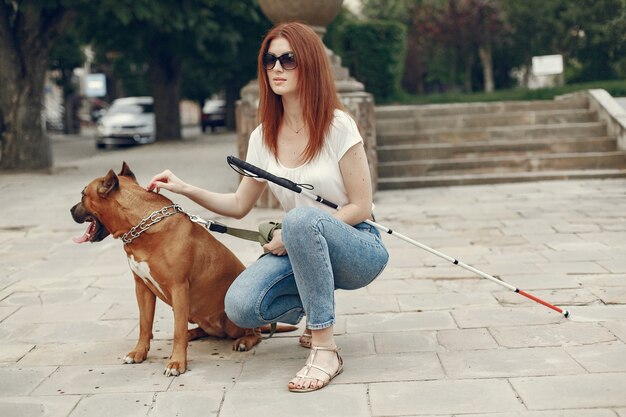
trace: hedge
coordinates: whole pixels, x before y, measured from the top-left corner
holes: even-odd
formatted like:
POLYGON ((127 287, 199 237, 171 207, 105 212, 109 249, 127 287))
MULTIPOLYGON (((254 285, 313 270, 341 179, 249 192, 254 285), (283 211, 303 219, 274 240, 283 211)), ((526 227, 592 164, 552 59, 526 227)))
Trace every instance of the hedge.
POLYGON ((365 22, 353 22, 346 24, 344 34, 343 61, 350 70, 352 76, 364 84, 366 90, 374 95, 377 101, 388 101, 396 96, 401 90, 400 85, 404 68, 406 49, 406 28, 397 22, 383 21, 369 21, 365 22))

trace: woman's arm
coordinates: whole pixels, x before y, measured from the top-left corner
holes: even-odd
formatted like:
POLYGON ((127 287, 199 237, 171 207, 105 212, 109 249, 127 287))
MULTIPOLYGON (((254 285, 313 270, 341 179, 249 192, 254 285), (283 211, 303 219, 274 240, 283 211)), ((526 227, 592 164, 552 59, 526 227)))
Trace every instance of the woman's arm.
POLYGON ((355 225, 367 219, 371 219, 372 205, 373 198, 370 171, 364 147, 362 143, 358 143, 351 147, 344 155, 339 162, 340 169, 348 197, 348 203, 335 213, 335 217, 351 225, 355 225))
POLYGON ((175 193, 183 195, 193 201, 205 208, 215 213, 222 215, 239 219, 248 214, 262 193, 266 186, 266 182, 261 182, 248 177, 244 177, 238 187, 235 193, 218 193, 209 191, 184 182, 169 170, 166 170, 152 178, 147 188, 150 191, 156 189, 157 193, 162 188, 175 193))

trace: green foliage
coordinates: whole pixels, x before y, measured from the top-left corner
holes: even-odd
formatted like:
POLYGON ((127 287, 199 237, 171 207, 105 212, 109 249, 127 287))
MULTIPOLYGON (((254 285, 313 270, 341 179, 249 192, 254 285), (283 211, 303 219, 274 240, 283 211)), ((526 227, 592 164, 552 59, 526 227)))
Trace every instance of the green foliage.
POLYGON ((345 28, 347 24, 358 20, 358 18, 348 9, 344 6, 334 20, 330 23, 326 29, 326 33, 323 38, 325 45, 337 55, 343 57, 344 54, 343 49, 343 43, 345 28))
POLYGON ((378 20, 393 21, 406 24, 410 23, 410 15, 409 11, 417 1, 415 0, 362 0, 362 12, 365 17, 372 20, 378 20))
POLYGON ((561 54, 565 57, 565 73, 567 82, 580 82, 616 78, 618 74, 615 66, 624 52, 624 27, 619 28, 619 19, 623 19, 626 7, 626 0, 584 0, 565 2, 561 0, 501 0, 509 23, 513 30, 511 38, 511 48, 516 65, 530 65, 532 55, 561 54))
POLYGON ((344 62, 350 69, 352 76, 364 83, 366 90, 371 93, 380 101, 387 101, 400 92, 400 82, 403 70, 406 48, 406 28, 398 23, 386 21, 369 21, 367 22, 353 22, 346 25, 344 39, 344 62))
POLYGON ((222 0, 215 2, 213 9, 216 16, 220 16, 219 29, 214 35, 205 37, 198 43, 198 51, 187 58, 184 69, 183 95, 187 98, 199 100, 225 90, 236 91, 237 97, 240 89, 250 80, 256 77, 256 60, 259 48, 263 37, 273 24, 263 15, 257 2, 251 0, 235 2, 222 0))
POLYGON ((74 69, 83 65, 85 61, 85 56, 81 48, 82 46, 81 41, 75 30, 70 29, 64 32, 59 39, 54 42, 49 53, 49 61, 50 69, 53 70, 53 76, 56 83, 63 89, 66 94, 70 94, 75 93, 76 87, 72 80, 72 75, 74 69))
POLYGON ((256 0, 183 0, 176 2, 165 0, 140 0, 124 2, 117 0, 103 0, 95 5, 92 14, 82 20, 85 38, 97 48, 98 66, 112 69, 114 77, 122 81, 124 92, 146 94, 149 81, 147 75, 149 60, 171 59, 182 64, 182 97, 199 100, 224 89, 225 84, 233 83, 240 87, 255 76, 257 49, 263 33, 272 25, 262 14, 256 0))
POLYGON ((575 59, 582 65, 576 77, 566 78, 566 82, 576 82, 616 78, 617 74, 612 64, 618 60, 619 50, 623 41, 623 32, 621 43, 617 33, 612 33, 610 29, 611 23, 617 14, 623 14, 626 4, 625 0, 580 0, 574 8, 570 3, 564 17, 569 27, 574 29, 569 32, 573 39, 569 53, 569 60, 575 59))

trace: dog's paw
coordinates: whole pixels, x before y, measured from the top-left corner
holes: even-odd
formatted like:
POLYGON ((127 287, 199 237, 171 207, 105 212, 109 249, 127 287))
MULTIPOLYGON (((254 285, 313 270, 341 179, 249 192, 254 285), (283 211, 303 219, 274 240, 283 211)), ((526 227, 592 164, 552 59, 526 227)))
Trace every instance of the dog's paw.
POLYGON ((244 352, 249 350, 245 343, 234 343, 233 346, 233 350, 240 352, 244 352))
POLYGON ((137 351, 133 351, 131 352, 130 352, 124 357, 123 362, 125 364, 138 364, 143 362, 147 357, 147 350, 143 353, 137 351))
POLYGON ((177 361, 173 361, 173 362, 168 363, 166 368, 164 371, 164 375, 168 377, 172 376, 176 377, 182 374, 186 371, 186 366, 181 364, 177 361))
POLYGON ((168 367, 168 368, 165 369, 164 374, 164 375, 168 377, 173 376, 179 376, 180 374, 180 373, 177 369, 168 367))
POLYGON ((233 344, 233 350, 240 352, 250 351, 253 347, 261 341, 260 335, 254 334, 248 335, 235 340, 233 344))

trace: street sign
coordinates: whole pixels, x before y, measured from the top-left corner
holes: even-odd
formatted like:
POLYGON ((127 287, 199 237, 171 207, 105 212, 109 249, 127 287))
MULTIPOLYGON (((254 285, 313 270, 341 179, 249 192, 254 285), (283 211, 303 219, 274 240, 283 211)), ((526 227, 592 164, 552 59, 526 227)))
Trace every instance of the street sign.
POLYGON ((92 74, 87 74, 86 78, 85 87, 85 95, 88 97, 102 97, 106 96, 106 78, 105 74, 99 73, 94 73, 92 74))
POLYGON ((532 59, 532 71, 533 75, 539 76, 546 75, 555 75, 563 73, 563 59, 562 55, 546 55, 544 56, 534 56, 532 59))

